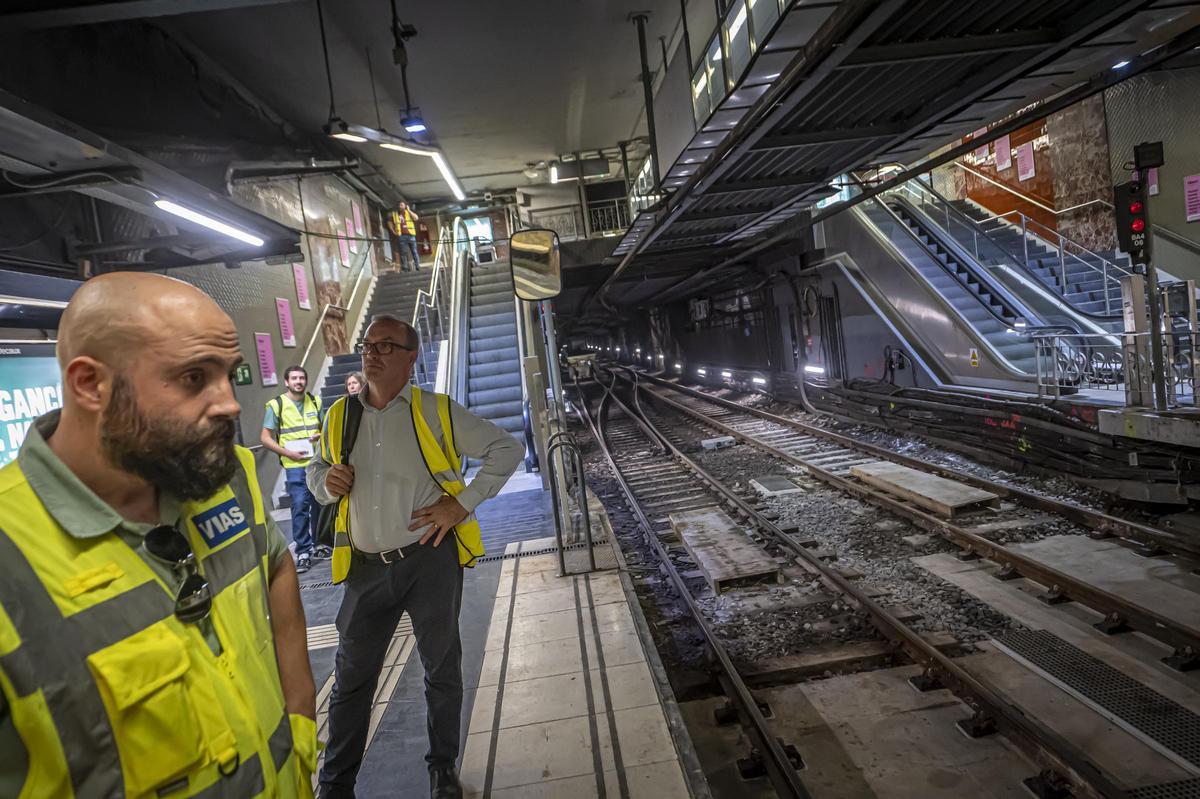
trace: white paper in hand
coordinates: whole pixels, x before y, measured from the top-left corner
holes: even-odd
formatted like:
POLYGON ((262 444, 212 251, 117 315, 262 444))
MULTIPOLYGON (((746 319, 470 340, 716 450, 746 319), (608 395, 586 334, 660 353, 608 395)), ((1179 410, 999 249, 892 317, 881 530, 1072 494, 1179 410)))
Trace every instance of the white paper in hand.
POLYGON ((314 453, 313 441, 305 439, 291 441, 288 444, 288 448, 305 458, 311 458, 314 453))

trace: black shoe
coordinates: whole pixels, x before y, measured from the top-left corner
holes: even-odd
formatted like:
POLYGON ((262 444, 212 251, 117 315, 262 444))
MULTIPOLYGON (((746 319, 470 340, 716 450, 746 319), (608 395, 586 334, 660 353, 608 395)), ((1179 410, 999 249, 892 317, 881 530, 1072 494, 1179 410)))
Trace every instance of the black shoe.
POLYGON ((463 795, 462 787, 457 774, 453 767, 436 768, 430 772, 431 790, 431 799, 462 799, 463 795))
POLYGON ((296 560, 296 570, 297 574, 303 574, 307 572, 311 569, 311 559, 309 554, 305 553, 306 554, 299 555, 296 560))
POLYGON ((333 552, 332 548, 327 546, 318 546, 314 551, 313 556, 315 559, 322 560, 326 560, 331 559, 333 552))

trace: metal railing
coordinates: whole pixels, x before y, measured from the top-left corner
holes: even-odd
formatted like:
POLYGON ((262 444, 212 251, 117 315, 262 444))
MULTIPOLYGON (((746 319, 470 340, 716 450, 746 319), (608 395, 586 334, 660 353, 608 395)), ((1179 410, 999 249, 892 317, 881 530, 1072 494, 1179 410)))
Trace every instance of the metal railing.
MULTIPOLYGON (((1060 397, 1063 389, 1122 392, 1126 406, 1151 406, 1153 376, 1148 333, 1125 333, 1114 343, 1114 337, 1097 334, 1057 333, 1035 333, 1031 335, 1036 347, 1036 373, 1039 396, 1060 397)), ((1196 363, 1193 336, 1189 330, 1175 330, 1162 333, 1168 400, 1173 407, 1196 407, 1196 363)))
POLYGON ((588 217, 590 229, 593 235, 599 235, 623 232, 630 225, 630 217, 629 206, 624 198, 588 203, 588 217))
MULTIPOLYGON (((947 232, 954 236, 954 230, 966 231, 959 243, 969 235, 972 252, 977 261, 1007 261, 1024 266, 1024 270, 1046 285, 1051 284, 1038 278, 1034 259, 1030 255, 1030 239, 1039 239, 1056 252, 1058 261, 1057 288, 1059 294, 1065 297, 1068 292, 1068 263, 1077 263, 1101 276, 1104 297, 1104 313, 1100 316, 1111 316, 1120 310, 1120 276, 1131 274, 1129 270, 1105 258, 1035 219, 1015 210, 977 221, 956 208, 938 191, 919 180, 912 180, 902 185, 898 190, 916 198, 918 202, 934 209, 933 218, 944 218, 947 232), (987 222, 1002 220, 1020 231, 1021 249, 1019 253, 1012 252, 995 241, 983 227, 987 222), (1072 249, 1095 258, 1099 265, 1087 260, 1072 249), (1008 217, 1017 217, 1018 222, 1009 222, 1008 217)), ((1098 315, 1076 308, 1078 313, 1088 316, 1098 315)))
POLYGON ((419 336, 421 344, 414 368, 414 377, 419 384, 435 384, 440 361, 441 343, 448 338, 451 317, 452 288, 454 272, 462 266, 464 254, 474 251, 475 243, 469 237, 465 224, 460 217, 456 217, 450 226, 444 226, 440 231, 428 288, 418 290, 411 323, 419 336))

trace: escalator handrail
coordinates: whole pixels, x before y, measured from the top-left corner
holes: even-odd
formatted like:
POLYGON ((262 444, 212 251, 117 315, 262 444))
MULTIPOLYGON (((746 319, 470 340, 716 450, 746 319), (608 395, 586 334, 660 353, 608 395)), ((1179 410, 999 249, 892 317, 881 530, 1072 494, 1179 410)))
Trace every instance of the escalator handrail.
MULTIPOLYGON (((1032 279, 1044 285, 1044 283, 1023 260, 994 239, 987 231, 983 229, 982 224, 957 208, 936 190, 922 182, 919 187, 934 197, 959 219, 975 230, 977 234, 985 237, 994 246, 1009 256, 1012 262, 1032 279)), ((1122 318, 1120 314, 1102 314, 1086 311, 1066 299, 1064 286, 1063 293, 1058 295, 1074 312, 1090 319, 1111 322, 1122 318)), ((1103 270, 1097 268, 1072 253, 1066 253, 1087 266, 1103 275, 1103 270)), ((1128 274, 1127 270, 1097 255, 1096 257, 1112 266, 1119 271, 1128 274)))
POLYGON ((943 230, 935 224, 927 224, 934 221, 917 207, 901 197, 895 197, 894 201, 913 217, 917 225, 966 268, 1006 309, 1014 318, 1037 319, 1041 316, 1031 309, 1006 286, 1002 284, 948 232, 943 230))

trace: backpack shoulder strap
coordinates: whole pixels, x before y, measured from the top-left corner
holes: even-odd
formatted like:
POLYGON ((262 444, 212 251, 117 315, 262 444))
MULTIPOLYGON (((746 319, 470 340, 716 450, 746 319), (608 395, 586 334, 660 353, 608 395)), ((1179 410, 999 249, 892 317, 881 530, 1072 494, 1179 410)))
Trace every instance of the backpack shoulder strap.
POLYGON ((347 395, 344 400, 346 404, 342 440, 341 463, 347 463, 355 443, 359 428, 363 411, 362 403, 360 397, 347 395))

